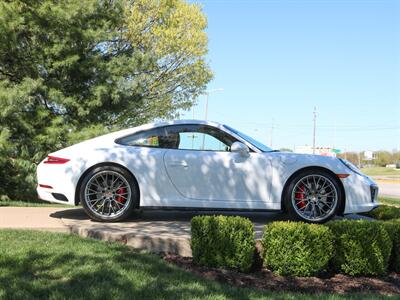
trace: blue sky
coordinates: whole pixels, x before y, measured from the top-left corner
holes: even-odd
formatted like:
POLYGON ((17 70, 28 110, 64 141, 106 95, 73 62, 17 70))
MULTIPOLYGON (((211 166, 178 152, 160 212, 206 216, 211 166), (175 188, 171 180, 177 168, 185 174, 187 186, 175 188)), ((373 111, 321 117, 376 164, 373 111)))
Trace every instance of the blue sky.
MULTIPOLYGON (((216 77, 207 88, 223 88, 223 91, 211 93, 209 97, 209 119, 228 124, 253 136, 268 145, 272 142, 274 148, 312 145, 312 130, 313 108, 317 106, 317 146, 332 146, 344 150, 373 150, 384 149, 391 150, 400 147, 400 1, 377 0, 373 1, 339 0, 335 1, 237 0, 198 0, 208 18, 209 54, 207 58, 216 77)), ((195 119, 204 119, 204 96, 199 98, 198 104, 194 109, 195 119)), ((181 118, 192 118, 193 111, 183 113, 181 118)))

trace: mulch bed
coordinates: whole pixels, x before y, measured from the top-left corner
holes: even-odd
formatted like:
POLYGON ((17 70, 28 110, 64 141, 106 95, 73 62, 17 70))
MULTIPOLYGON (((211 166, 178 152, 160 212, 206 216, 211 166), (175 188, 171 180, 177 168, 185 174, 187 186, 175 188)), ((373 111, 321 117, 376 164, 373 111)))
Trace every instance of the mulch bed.
POLYGON ((283 292, 323 293, 336 293, 340 294, 351 293, 375 293, 383 295, 396 295, 400 294, 400 274, 393 273, 383 277, 354 277, 338 274, 327 275, 323 277, 288 277, 276 275, 264 268, 260 268, 256 271, 252 273, 241 273, 234 270, 214 268, 199 266, 192 262, 192 258, 178 256, 178 255, 167 254, 163 256, 164 260, 208 279, 232 285, 232 286, 254 288, 272 291, 283 292))

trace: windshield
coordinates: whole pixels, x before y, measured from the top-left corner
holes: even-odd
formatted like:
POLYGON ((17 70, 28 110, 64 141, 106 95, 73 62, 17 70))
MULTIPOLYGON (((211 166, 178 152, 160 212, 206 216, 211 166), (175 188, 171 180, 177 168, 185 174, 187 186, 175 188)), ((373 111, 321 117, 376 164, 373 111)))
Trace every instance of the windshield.
POLYGON ((268 152, 273 151, 273 150, 262 143, 243 133, 232 128, 232 127, 226 125, 222 125, 226 128, 232 132, 236 134, 254 146, 263 152, 268 152))

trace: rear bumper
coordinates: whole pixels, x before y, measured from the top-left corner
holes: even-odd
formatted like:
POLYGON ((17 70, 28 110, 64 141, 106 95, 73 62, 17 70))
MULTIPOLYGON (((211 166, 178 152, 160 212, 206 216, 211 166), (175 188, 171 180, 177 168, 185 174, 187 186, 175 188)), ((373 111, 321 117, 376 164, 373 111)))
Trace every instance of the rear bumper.
POLYGON ((73 205, 75 205, 75 186, 73 178, 71 176, 72 172, 70 171, 71 167, 67 164, 63 165, 59 165, 43 164, 43 162, 38 165, 37 170, 37 178, 38 182, 37 191, 38 197, 42 200, 49 202, 73 205))
POLYGON ((74 199, 71 200, 67 198, 64 194, 55 192, 51 189, 47 188, 43 188, 39 186, 37 186, 37 191, 38 197, 42 200, 49 202, 55 203, 66 204, 74 205, 74 199))

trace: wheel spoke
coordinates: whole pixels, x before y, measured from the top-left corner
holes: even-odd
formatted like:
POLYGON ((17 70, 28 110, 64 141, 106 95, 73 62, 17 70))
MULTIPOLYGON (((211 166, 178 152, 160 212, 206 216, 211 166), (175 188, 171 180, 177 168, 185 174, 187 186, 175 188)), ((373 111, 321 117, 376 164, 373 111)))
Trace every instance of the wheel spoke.
POLYGON ((131 189, 127 180, 120 174, 114 171, 102 171, 92 176, 86 185, 85 190, 85 200, 88 206, 92 211, 92 212, 101 217, 112 217, 117 216, 123 213, 131 200, 131 189), (120 202, 115 200, 116 199, 124 199, 120 202))
POLYGON ((308 175, 300 179, 295 185, 292 191, 292 200, 293 206, 297 214, 298 214, 306 220, 313 221, 323 220, 331 215, 335 211, 338 200, 338 192, 336 187, 331 180, 324 176, 319 174, 311 174, 313 175, 308 175))

